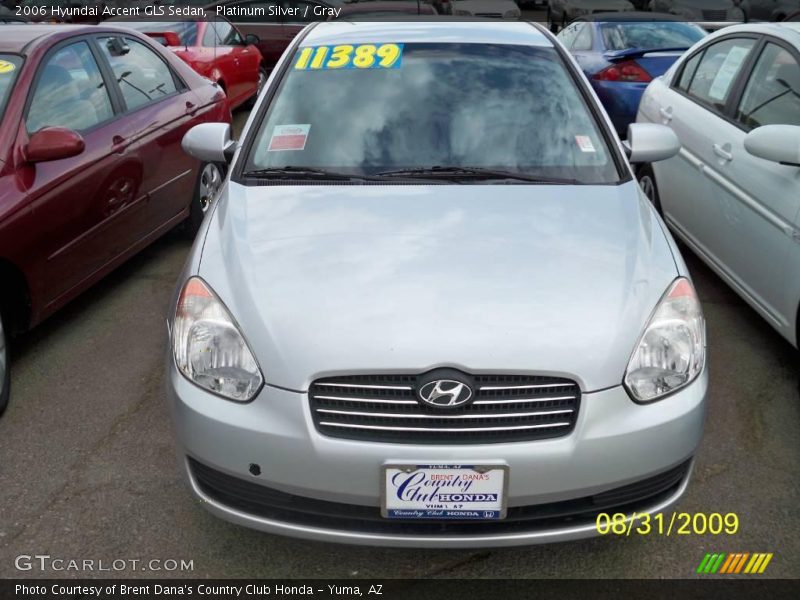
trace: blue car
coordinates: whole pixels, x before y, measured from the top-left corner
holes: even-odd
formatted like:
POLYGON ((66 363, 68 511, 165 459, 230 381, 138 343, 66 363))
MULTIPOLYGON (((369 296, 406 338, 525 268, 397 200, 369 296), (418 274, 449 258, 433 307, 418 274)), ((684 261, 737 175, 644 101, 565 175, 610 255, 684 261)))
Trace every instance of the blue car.
POLYGON ((699 26, 674 16, 645 12, 626 12, 622 13, 598 13, 581 17, 573 21, 558 34, 558 38, 573 55, 592 85, 610 116, 618 133, 622 138, 626 138, 628 125, 636 120, 636 115, 642 94, 650 81, 664 73, 684 51, 706 35, 706 31, 699 26))

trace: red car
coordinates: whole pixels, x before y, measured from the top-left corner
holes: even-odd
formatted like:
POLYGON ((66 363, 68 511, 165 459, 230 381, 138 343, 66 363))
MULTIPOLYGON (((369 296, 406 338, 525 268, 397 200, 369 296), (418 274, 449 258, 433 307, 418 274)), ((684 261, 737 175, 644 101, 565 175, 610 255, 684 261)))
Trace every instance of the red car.
POLYGON ((242 35, 238 29, 225 19, 216 18, 212 21, 199 20, 126 22, 112 19, 105 23, 132 28, 151 37, 166 47, 200 74, 215 82, 225 90, 232 110, 256 98, 267 79, 268 72, 257 46, 261 40, 253 34, 242 35))
POLYGON ((98 26, 42 25, 6 25, 0 36, 0 413, 6 406, 9 394, 8 337, 35 325, 174 226, 186 222, 189 230, 197 229, 222 180, 222 171, 215 163, 200 164, 181 150, 181 139, 192 126, 205 122, 231 122, 231 114, 223 91, 147 36, 102 24, 98 26))

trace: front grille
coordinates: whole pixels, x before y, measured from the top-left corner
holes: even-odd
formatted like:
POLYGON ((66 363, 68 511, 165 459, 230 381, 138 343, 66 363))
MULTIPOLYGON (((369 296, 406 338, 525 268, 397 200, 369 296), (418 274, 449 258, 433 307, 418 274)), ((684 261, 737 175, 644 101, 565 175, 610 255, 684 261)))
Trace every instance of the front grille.
POLYGON ((727 11, 723 9, 721 10, 702 10, 703 20, 708 21, 725 21, 727 16, 727 11))
POLYGON ((465 444, 527 441, 564 436, 571 432, 577 419, 581 391, 575 381, 563 378, 521 375, 477 375, 471 377, 475 392, 475 400, 461 408, 443 410, 418 401, 416 392, 420 375, 369 375, 332 377, 314 381, 309 390, 311 411, 317 431, 332 437, 379 442, 435 444, 465 444))
POLYGON ((553 503, 508 507, 506 519, 493 521, 413 521, 386 519, 382 517, 379 507, 348 504, 321 500, 290 494, 263 486, 257 483, 228 475, 188 458, 191 472, 201 491, 207 496, 225 506, 255 516, 298 525, 368 533, 409 535, 442 534, 462 535, 534 532, 538 530, 594 524, 599 513, 621 513, 630 514, 652 508, 675 494, 688 474, 691 460, 652 477, 598 494, 553 503))

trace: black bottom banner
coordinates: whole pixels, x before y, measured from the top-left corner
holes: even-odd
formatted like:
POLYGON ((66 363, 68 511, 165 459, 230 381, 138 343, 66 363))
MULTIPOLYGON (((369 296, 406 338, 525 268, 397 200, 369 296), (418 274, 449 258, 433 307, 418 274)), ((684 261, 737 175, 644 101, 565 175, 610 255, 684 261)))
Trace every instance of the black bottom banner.
POLYGON ((504 600, 541 598, 562 600, 568 598, 620 600, 624 598, 671 599, 703 598, 727 600, 745 598, 800 598, 800 580, 745 579, 685 580, 492 580, 488 579, 368 580, 150 580, 96 580, 0 580, 0 598, 30 599, 37 598, 68 598, 131 599, 142 598, 253 599, 278 598, 283 600, 311 598, 345 600, 367 599, 384 600, 457 600, 488 599, 504 600))

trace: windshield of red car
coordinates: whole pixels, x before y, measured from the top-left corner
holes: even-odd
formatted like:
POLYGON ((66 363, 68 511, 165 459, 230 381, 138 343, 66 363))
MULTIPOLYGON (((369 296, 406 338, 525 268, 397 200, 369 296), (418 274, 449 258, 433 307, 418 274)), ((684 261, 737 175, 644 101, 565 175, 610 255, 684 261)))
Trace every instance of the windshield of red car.
POLYGON ((7 101, 10 96, 17 74, 22 64, 23 60, 20 56, 4 54, 0 54, 0 119, 2 119, 7 101))

